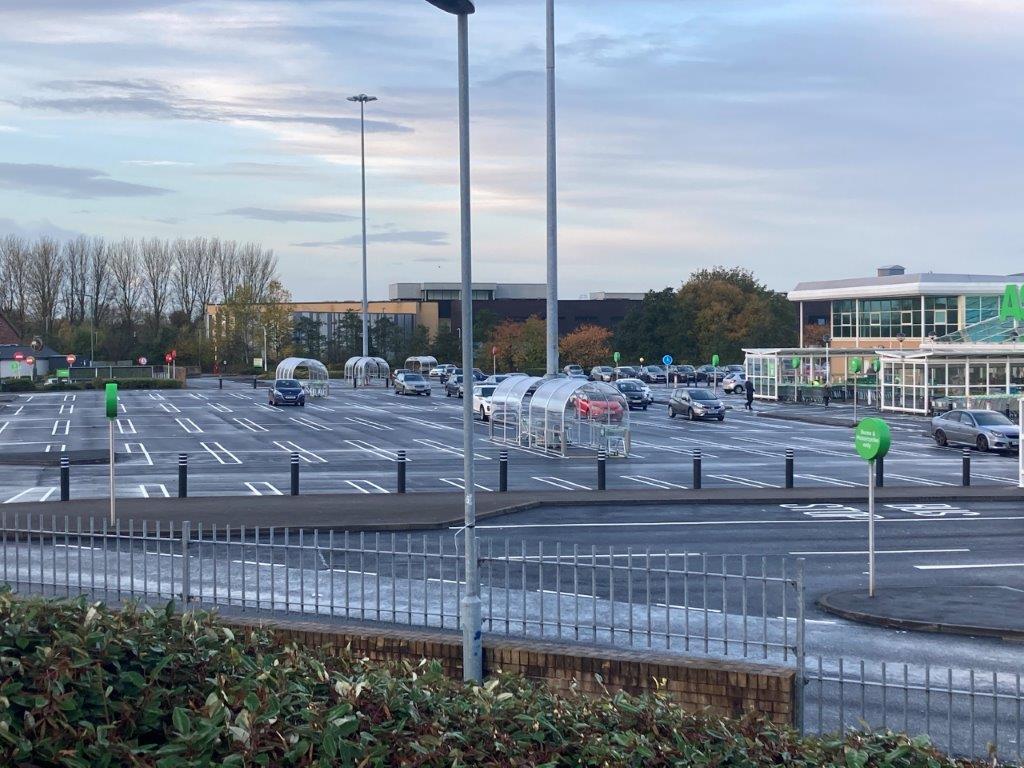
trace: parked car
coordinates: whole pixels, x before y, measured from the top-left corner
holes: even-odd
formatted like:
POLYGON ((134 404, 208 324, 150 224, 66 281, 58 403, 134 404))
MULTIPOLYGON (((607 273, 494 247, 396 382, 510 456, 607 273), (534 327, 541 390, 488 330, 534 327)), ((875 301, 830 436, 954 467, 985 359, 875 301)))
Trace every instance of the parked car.
POLYGON ((585 375, 584 369, 578 365, 572 364, 564 367, 563 372, 569 376, 585 375))
POLYGON ((606 400, 602 394, 593 396, 584 392, 577 392, 575 396, 575 407, 580 418, 607 423, 621 423, 624 409, 618 400, 606 400))
POLYGON ((608 382, 612 382, 614 374, 613 369, 609 366, 596 366, 591 369, 589 378, 593 381, 608 382))
POLYGON ((931 423, 932 435, 939 447, 955 444, 970 445, 983 452, 993 450, 1004 452, 1019 450, 1020 433, 1016 424, 999 412, 979 409, 975 410, 955 409, 933 418, 931 423))
POLYGON ((269 390, 268 401, 270 406, 279 406, 288 404, 303 407, 305 406, 306 396, 306 392, 298 380, 291 379, 276 379, 273 383, 269 390))
POLYGON ((745 394, 746 376, 745 372, 731 372, 725 376, 722 382, 722 387, 724 392, 734 394, 738 393, 745 394))
POLYGON ((667 375, 666 371, 663 367, 656 365, 648 365, 640 368, 638 378, 647 383, 667 383, 667 375))
MULTIPOLYGON (((475 382, 481 382, 483 381, 488 377, 478 368, 472 368, 472 377, 475 382)), ((461 376, 463 373, 461 366, 453 369, 450 375, 457 375, 461 376)))
POLYGON ((629 409, 639 408, 646 411, 650 403, 647 396, 641 386, 632 381, 618 381, 615 385, 622 394, 626 398, 629 409))
POLYGON ((692 383, 696 382, 696 369, 691 365, 684 364, 682 365, 674 365, 668 366, 668 373, 669 383, 680 384, 692 383))
POLYGON ((673 391, 669 402, 668 413, 671 418, 681 415, 693 420, 715 418, 719 421, 724 421, 725 415, 725 406, 715 394, 706 389, 696 388, 680 388, 673 391))
POLYGON ((463 397, 463 377, 461 373, 452 373, 447 379, 444 385, 446 397, 450 397, 454 396, 459 397, 463 397))
POLYGON ((473 409, 475 413, 479 414, 481 421, 488 422, 491 416, 492 404, 491 399, 496 388, 494 385, 478 385, 473 387, 473 409))
POLYGON ((743 365, 735 364, 725 366, 725 370, 730 373, 745 373, 745 368, 743 365))
POLYGON ((628 378, 636 378, 638 372, 633 366, 618 366, 613 369, 613 380, 616 380, 628 378))
POLYGON ((395 395, 431 395, 431 383, 420 373, 407 372, 403 373, 396 377, 394 387, 395 395))
POLYGON ((702 382, 707 382, 712 380, 715 371, 715 367, 709 364, 705 364, 698 367, 695 372, 695 381, 699 383, 702 382))
POLYGON ((497 385, 505 380, 510 377, 510 374, 496 374, 487 377, 480 383, 486 385, 497 385))
POLYGON ((641 391, 645 399, 648 404, 653 403, 653 395, 651 389, 645 382, 638 378, 633 378, 631 379, 622 379, 615 382, 616 386, 619 384, 631 384, 637 386, 641 391))

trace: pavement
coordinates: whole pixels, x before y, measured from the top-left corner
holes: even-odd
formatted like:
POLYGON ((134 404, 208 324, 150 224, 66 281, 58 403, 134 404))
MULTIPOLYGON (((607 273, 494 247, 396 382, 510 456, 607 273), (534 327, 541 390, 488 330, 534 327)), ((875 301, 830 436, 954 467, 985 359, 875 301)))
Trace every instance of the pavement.
POLYGON ((1003 585, 943 585, 935 586, 890 587, 876 590, 875 597, 869 597, 865 589, 831 592, 820 597, 817 604, 826 612, 853 621, 896 629, 999 638, 1005 640, 1024 641, 1024 589, 1003 585))

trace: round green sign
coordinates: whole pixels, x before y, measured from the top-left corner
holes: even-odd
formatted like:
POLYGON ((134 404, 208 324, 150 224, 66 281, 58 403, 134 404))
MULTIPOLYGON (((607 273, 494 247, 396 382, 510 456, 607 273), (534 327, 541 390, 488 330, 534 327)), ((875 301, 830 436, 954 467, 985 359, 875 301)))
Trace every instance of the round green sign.
POLYGON ((105 403, 106 417, 109 419, 116 419, 118 416, 118 387, 116 383, 112 382, 108 382, 105 387, 105 403))
POLYGON ((881 361, 876 357, 872 362, 871 366, 873 371, 877 373, 881 367, 881 361))
POLYGON ((860 358, 855 357, 850 360, 850 370, 854 373, 860 372, 862 365, 860 358))
POLYGON ((790 359, 790 365, 792 369, 796 369, 800 367, 801 357, 795 356, 790 359))
POLYGON ((861 421, 856 428, 855 437, 855 447, 857 452, 864 460, 871 461, 883 457, 887 454, 891 444, 891 433, 886 422, 878 418, 868 418, 861 421))
POLYGON ((621 357, 620 352, 616 351, 613 354, 613 359, 616 364, 620 361, 621 357))
POLYGON ((712 357, 712 362, 711 360, 712 365, 717 367, 718 366, 720 362, 720 358, 718 354, 714 354, 712 357))

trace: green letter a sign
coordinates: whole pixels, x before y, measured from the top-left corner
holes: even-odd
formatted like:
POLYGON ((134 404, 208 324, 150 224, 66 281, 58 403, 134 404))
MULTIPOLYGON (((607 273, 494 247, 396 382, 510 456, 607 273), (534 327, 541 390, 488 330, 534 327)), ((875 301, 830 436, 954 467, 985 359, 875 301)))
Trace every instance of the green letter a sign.
POLYGON ((1005 286, 1004 293, 1000 306, 999 320, 1016 319, 1024 319, 1022 312, 1020 297, 1020 287, 1016 285, 1011 284, 1005 286))

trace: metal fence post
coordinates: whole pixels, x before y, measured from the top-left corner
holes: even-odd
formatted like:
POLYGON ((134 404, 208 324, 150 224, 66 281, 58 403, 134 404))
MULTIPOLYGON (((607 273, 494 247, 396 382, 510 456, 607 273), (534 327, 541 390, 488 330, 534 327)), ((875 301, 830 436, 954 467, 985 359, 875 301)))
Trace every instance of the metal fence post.
POLYGON ((797 615, 796 620, 795 655, 797 674, 794 682, 797 688, 794 699, 795 705, 794 719, 796 728, 799 733, 804 734, 804 710, 806 685, 805 664, 805 625, 804 602, 804 558, 798 558, 796 565, 796 575, 795 582, 797 615))
POLYGON ((693 461, 693 476, 692 485, 693 489, 698 490, 702 488, 701 475, 701 469, 702 461, 700 448, 695 448, 692 453, 693 461))
POLYGON ((66 455, 61 455, 60 460, 60 497, 61 501, 69 501, 70 497, 70 458, 66 455))
POLYGON ((187 606, 190 598, 190 590, 189 586, 190 578, 190 566, 188 550, 190 535, 190 523, 187 521, 182 521, 180 531, 180 544, 181 548, 180 555, 180 559, 182 564, 181 571, 181 593, 180 595, 183 608, 187 606))
POLYGON ((290 461, 291 496, 299 496, 300 480, 299 454, 292 451, 290 461))
POLYGON ((499 456, 499 492, 507 492, 508 488, 508 453, 507 449, 501 449, 499 456))
POLYGON ((785 488, 790 489, 794 488, 794 450, 788 447, 785 451, 785 488))
POLYGON ((397 472, 397 493, 402 494, 406 494, 406 451, 401 449, 397 451, 397 460, 396 464, 397 472))
POLYGON ((178 464, 178 498, 187 498, 188 494, 188 455, 185 453, 179 453, 178 464))
POLYGON ((971 460, 970 449, 964 447, 962 454, 962 485, 965 487, 970 486, 971 482, 971 460))
POLYGON ((603 492, 606 488, 606 455, 604 449, 599 449, 597 456, 597 489, 603 492))
POLYGON ((884 457, 880 457, 875 459, 876 487, 880 488, 884 486, 884 457))

